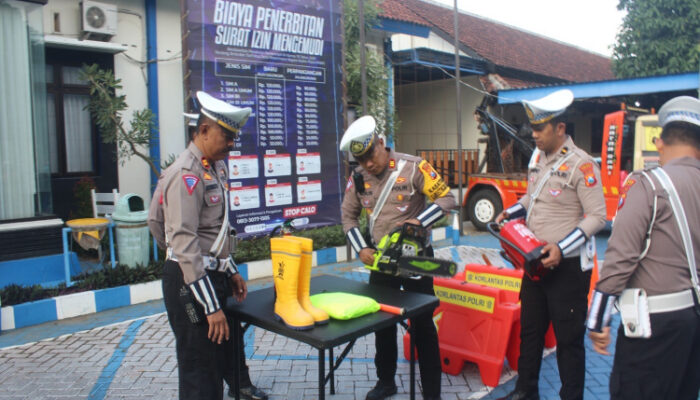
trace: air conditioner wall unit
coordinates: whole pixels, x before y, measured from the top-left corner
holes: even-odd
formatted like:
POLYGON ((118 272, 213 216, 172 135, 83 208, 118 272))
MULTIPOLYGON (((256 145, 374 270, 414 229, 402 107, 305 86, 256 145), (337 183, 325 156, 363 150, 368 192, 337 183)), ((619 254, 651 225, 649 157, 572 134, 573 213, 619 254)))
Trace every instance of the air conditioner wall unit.
POLYGON ((112 4, 105 3, 88 0, 82 0, 81 5, 82 39, 108 40, 117 33, 117 6, 112 4))

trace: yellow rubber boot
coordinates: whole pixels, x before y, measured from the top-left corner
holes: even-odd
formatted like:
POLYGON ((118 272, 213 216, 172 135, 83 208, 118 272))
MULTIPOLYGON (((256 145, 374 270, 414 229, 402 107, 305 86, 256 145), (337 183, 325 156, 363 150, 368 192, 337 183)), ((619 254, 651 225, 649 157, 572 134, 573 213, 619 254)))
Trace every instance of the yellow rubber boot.
POLYGON ((308 238, 289 236, 287 238, 298 242, 301 246, 301 262, 299 270, 298 296, 298 300, 303 309, 309 313, 313 318, 316 324, 320 325, 327 324, 329 320, 329 315, 324 311, 313 306, 310 300, 310 283, 312 262, 313 240, 308 238))
POLYGON ((297 299, 297 290, 301 257, 301 245, 296 241, 285 238, 271 238, 270 241, 274 283, 276 295, 274 310, 275 316, 290 328, 297 330, 305 330, 313 328, 314 324, 314 318, 302 308, 297 299))

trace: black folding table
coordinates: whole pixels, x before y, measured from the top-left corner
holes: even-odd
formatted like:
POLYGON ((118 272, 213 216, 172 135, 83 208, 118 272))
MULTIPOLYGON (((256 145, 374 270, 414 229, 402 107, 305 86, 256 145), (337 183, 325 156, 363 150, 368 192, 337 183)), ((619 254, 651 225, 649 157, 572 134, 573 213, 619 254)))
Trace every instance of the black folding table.
MULTIPOLYGON (((327 325, 317 326, 310 330, 300 331, 291 329, 275 319, 274 312, 274 287, 249 292, 245 301, 237 303, 230 298, 226 305, 226 311, 234 320, 234 331, 232 335, 236 352, 240 347, 240 322, 251 324, 275 333, 310 345, 319 350, 318 367, 319 399, 325 400, 325 385, 330 380, 330 393, 335 394, 334 372, 345 358, 358 338, 426 312, 431 312, 440 303, 436 297, 424 294, 402 291, 329 275, 322 275, 311 279, 311 293, 334 292, 346 292, 370 297, 381 303, 404 308, 405 315, 395 315, 381 311, 346 321, 331 319, 327 325), (333 347, 348 343, 337 360, 333 360, 333 347), (329 374, 325 374, 325 350, 329 350, 329 374)), ((415 400, 415 372, 414 335, 411 333, 410 354, 410 398, 415 400)), ((239 364, 235 361, 234 385, 235 399, 239 400, 240 376, 239 364)), ((406 326, 410 334, 412 327, 406 326)))

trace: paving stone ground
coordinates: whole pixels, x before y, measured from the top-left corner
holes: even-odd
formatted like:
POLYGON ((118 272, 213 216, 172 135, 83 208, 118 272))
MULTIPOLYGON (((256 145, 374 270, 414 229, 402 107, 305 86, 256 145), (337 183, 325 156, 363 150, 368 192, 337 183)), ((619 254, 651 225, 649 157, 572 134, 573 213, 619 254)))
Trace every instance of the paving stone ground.
MULTIPOLYGON (((0 400, 19 399, 174 399, 178 398, 176 361, 173 338, 161 300, 114 311, 20 329, 0 335, 0 400)), ((252 379, 256 385, 268 392, 271 400, 318 398, 317 383, 317 349, 252 326, 246 333, 246 351, 252 379)), ((359 339, 336 373, 336 394, 326 398, 336 400, 363 399, 376 380, 374 357, 374 338, 371 334, 359 339)), ((442 396, 444 400, 467 399, 496 399, 513 389, 516 373, 509 368, 506 361, 498 388, 492 388, 482 385, 476 364, 467 363, 460 375, 442 375, 442 396)), ((588 342, 585 400, 608 399, 608 379, 613 357, 602 357, 592 351, 588 342)), ((560 383, 554 355, 551 351, 544 358, 540 383, 541 399, 556 399, 560 383)), ((367 280, 368 274, 355 262, 314 268, 314 274, 328 273, 359 280, 367 280)), ((409 365, 400 352, 397 377, 400 392, 391 399, 409 399, 409 365)), ((488 237, 475 234, 462 238, 460 244, 497 247, 488 237)), ((270 286, 269 278, 248 283, 251 290, 270 286)), ((336 357, 342 352, 343 346, 335 349, 336 357)), ((402 350, 401 334, 396 340, 402 350)), ((447 247, 452 243, 443 242, 441 247, 447 247)), ((416 385, 420 394, 419 379, 416 385)))

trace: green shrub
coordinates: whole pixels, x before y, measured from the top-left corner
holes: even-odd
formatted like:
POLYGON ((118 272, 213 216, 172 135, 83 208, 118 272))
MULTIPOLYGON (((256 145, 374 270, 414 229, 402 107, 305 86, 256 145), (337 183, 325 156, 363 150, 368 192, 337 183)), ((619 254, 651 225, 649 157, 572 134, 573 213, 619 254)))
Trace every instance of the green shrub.
MULTIPOLYGON (((0 290, 0 301, 3 306, 9 306, 83 291, 109 288, 157 280, 162 278, 163 258, 158 261, 152 261, 148 266, 137 266, 133 268, 121 265, 114 268, 107 267, 93 272, 80 274, 74 278, 74 285, 67 288, 64 283, 55 288, 45 288, 39 285, 28 286, 10 285, 0 290)), ((296 235, 313 239, 314 243, 314 250, 346 245, 346 239, 341 225, 330 226, 299 231, 296 235)), ((236 263, 242 263, 270 258, 269 236, 260 237, 244 240, 239 243, 235 258, 236 263)), ((433 225, 437 227, 448 225, 446 216, 433 225)), ((359 221, 362 229, 366 226, 366 219, 363 211, 359 221)))
POLYGON ((132 268, 120 265, 114 268, 107 267, 90 273, 80 274, 74 278, 74 285, 67 287, 63 283, 54 288, 45 288, 39 285, 28 286, 10 285, 0 290, 0 298, 3 306, 9 306, 83 291, 109 288, 152 281, 160 279, 162 275, 163 260, 152 262, 146 266, 139 266, 132 268))
MULTIPOLYGON (((345 237, 341 225, 330 226, 305 230, 297 232, 294 235, 313 239, 314 243, 314 250, 345 245, 345 237)), ((269 236, 262 236, 262 237, 247 239, 239 242, 235 257, 236 263, 243 263, 251 261, 269 259, 270 257, 269 236)))

